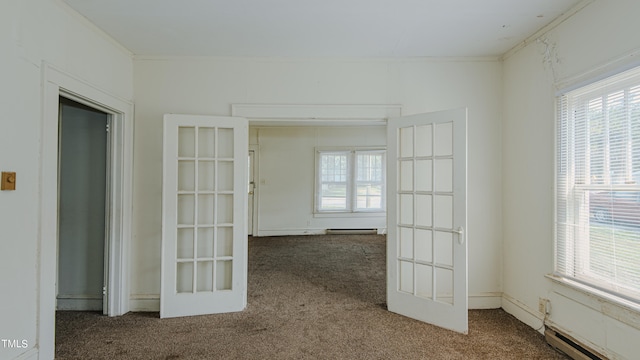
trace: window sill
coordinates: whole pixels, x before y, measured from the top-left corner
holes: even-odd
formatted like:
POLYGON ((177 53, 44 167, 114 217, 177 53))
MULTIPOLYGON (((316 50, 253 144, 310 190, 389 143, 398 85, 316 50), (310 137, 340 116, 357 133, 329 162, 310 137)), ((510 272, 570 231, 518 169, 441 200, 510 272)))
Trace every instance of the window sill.
POLYGON ((317 212, 313 214, 313 218, 381 218, 386 217, 386 212, 317 212))
POLYGON ((553 290, 557 293, 603 314, 635 328, 640 330, 640 304, 572 280, 552 274, 547 274, 545 277, 549 279, 554 283, 553 290))

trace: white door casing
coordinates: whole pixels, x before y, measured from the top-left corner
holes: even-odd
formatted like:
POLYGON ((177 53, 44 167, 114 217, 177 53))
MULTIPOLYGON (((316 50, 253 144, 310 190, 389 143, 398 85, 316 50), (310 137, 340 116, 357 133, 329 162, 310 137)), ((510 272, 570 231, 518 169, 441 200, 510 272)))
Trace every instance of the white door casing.
POLYGON ((245 118, 167 114, 164 119, 163 172, 163 225, 160 318, 240 311, 246 307, 247 288, 247 196, 248 122, 245 118))
POLYGON ((248 218, 247 225, 248 235, 253 235, 254 212, 255 184, 255 150, 250 149, 248 159, 248 190, 247 188, 248 195, 248 199, 247 210, 248 218))
POLYGON ((467 247, 466 236, 466 132, 467 112, 465 108, 394 118, 388 121, 388 156, 387 167, 388 188, 387 290, 387 304, 390 311, 462 333, 468 333, 467 247))

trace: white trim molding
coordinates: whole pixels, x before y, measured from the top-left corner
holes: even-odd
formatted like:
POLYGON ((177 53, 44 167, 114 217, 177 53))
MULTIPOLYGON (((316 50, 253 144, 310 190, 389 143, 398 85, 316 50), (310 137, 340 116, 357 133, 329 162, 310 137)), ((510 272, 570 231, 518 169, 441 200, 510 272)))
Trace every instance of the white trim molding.
POLYGON ((402 106, 397 104, 385 105, 378 105, 320 104, 300 104, 296 105, 276 104, 231 104, 232 115, 249 119, 251 125, 284 126, 342 126, 365 125, 386 125, 386 118, 397 117, 401 115, 402 106))
POLYGON ((130 299, 130 310, 134 312, 160 312, 160 294, 138 294, 136 295, 132 295, 130 299))
POLYGON ((532 309, 522 302, 506 293, 502 293, 502 308, 508 313, 512 315, 522 322, 535 329, 542 334, 544 333, 544 315, 532 309))

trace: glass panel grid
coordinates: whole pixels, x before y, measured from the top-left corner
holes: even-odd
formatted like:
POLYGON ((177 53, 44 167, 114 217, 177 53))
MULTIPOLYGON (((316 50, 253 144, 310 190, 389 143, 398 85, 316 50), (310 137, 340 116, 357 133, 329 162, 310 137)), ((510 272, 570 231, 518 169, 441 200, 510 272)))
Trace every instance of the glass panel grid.
POLYGON ((232 285, 233 227, 233 192, 234 188, 233 129, 210 127, 179 127, 178 146, 179 156, 189 160, 178 160, 178 179, 177 210, 178 222, 176 272, 176 292, 181 293, 208 292, 222 290, 231 290, 232 285))
POLYGON ((412 293, 416 296, 453 305, 453 232, 435 229, 453 229, 453 128, 452 123, 436 124, 435 133, 432 125, 415 128, 404 128, 399 130, 398 139, 399 143, 398 170, 398 281, 399 291, 412 293))

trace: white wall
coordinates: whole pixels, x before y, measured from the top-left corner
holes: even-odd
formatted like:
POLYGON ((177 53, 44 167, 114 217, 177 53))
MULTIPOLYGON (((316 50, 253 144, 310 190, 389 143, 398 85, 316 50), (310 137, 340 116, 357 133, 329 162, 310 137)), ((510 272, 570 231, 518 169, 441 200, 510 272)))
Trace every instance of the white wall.
POLYGON ((564 86, 584 78, 586 72, 596 69, 591 77, 613 67, 608 65, 614 60, 624 58, 618 66, 634 60, 624 55, 640 48, 640 23, 636 20, 640 11, 640 2, 633 0, 621 1, 595 1, 542 37, 550 47, 545 47, 544 42, 534 42, 507 57, 504 63, 504 103, 502 164, 503 176, 504 297, 503 307, 535 328, 541 327, 542 315, 537 311, 539 297, 551 299, 551 314, 549 320, 576 337, 613 358, 637 358, 640 333, 640 316, 620 310, 601 301, 554 283, 544 275, 553 272, 553 210, 555 95, 558 86, 564 86), (624 322, 614 320, 615 316, 624 322))
POLYGON ((0 134, 0 170, 17 172, 17 191, 0 191, 0 266, 2 294, 0 298, 0 339, 26 340, 27 348, 4 348, 0 343, 0 359, 14 358, 21 354, 36 356, 39 339, 37 322, 39 291, 38 266, 40 197, 40 146, 42 114, 41 83, 42 60, 48 62, 61 70, 122 98, 132 99, 132 63, 130 55, 84 22, 81 18, 67 11, 56 2, 49 0, 9 0, 0 2, 0 93, 3 111, 0 134))
POLYGON ((268 127, 256 129, 258 150, 257 152, 259 169, 256 173, 256 190, 258 210, 257 215, 258 223, 257 236, 313 234, 323 233, 327 229, 382 229, 386 228, 386 218, 384 214, 360 214, 356 216, 326 215, 314 215, 314 208, 316 147, 386 147, 386 127, 268 127))
POLYGON ((404 115, 460 107, 469 107, 469 192, 469 285, 472 307, 500 307, 501 285, 501 167, 500 148, 502 66, 500 61, 481 59, 455 60, 404 59, 388 60, 358 59, 344 60, 216 58, 139 58, 134 61, 134 81, 136 106, 135 153, 135 168, 144 170, 134 172, 134 207, 132 257, 132 309, 157 310, 160 281, 162 139, 162 115, 168 113, 230 115, 232 103, 295 104, 402 104, 404 115))

